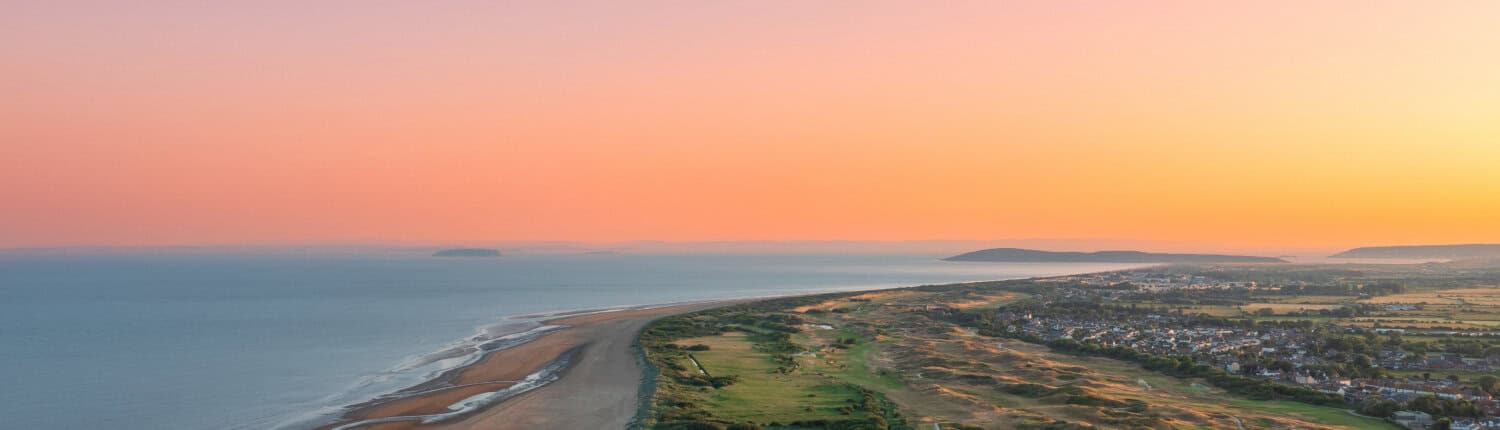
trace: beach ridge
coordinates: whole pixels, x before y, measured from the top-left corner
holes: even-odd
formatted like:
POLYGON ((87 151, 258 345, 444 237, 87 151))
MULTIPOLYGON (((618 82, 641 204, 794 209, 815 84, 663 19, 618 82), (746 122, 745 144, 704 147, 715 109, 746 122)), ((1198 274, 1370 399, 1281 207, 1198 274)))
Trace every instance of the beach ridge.
POLYGON ((373 400, 353 407, 335 422, 319 426, 318 430, 388 430, 422 428, 463 429, 552 428, 626 428, 643 403, 641 388, 645 376, 636 339, 647 324, 662 317, 759 299, 732 299, 587 311, 560 312, 542 324, 562 327, 508 348, 488 352, 469 365, 449 370, 438 378, 398 392, 398 396, 373 400), (531 386, 517 386, 529 380, 547 379, 531 386))

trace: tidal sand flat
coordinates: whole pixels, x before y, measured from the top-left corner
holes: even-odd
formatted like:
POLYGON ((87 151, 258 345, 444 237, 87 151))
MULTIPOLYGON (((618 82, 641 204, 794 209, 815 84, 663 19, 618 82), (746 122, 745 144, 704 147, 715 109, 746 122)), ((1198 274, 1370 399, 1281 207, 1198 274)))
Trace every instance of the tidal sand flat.
POLYGON ((434 428, 473 429, 544 428, 624 428, 639 406, 639 389, 643 376, 634 346, 639 333, 650 322, 660 317, 726 305, 736 301, 716 301, 587 313, 546 321, 544 327, 561 327, 525 343, 490 352, 471 365, 462 367, 391 397, 356 407, 337 422, 319 428, 332 430, 434 428))

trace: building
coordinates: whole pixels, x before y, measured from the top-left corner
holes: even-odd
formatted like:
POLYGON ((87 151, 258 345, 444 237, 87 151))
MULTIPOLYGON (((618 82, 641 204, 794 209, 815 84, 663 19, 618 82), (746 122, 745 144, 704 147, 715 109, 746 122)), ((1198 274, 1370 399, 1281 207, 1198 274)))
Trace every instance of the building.
POLYGON ((1431 416, 1427 413, 1414 411, 1397 411, 1390 416, 1389 420, 1396 424, 1412 430, 1424 430, 1434 422, 1431 416))

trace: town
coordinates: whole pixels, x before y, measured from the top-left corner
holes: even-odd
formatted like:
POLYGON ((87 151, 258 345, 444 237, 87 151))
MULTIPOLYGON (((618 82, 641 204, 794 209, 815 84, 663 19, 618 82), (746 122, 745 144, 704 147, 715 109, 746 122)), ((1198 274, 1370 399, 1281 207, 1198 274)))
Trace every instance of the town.
MULTIPOLYGON (((1199 367, 1197 376, 1211 367, 1216 374, 1257 380, 1307 392, 1304 402, 1342 401, 1354 413, 1383 418, 1408 429, 1500 429, 1500 379, 1493 374, 1500 365, 1500 333, 1453 320, 1435 320, 1432 312, 1445 306, 1428 302, 1410 303, 1376 299, 1406 293, 1404 283, 1310 273, 1268 276, 1270 270, 1209 268, 1166 270, 1157 268, 1044 279, 1007 285, 1031 296, 991 311, 975 313, 933 308, 933 313, 960 315, 984 333, 1094 354, 1142 357, 1136 361, 1174 359, 1199 367)), ((1461 298, 1454 300, 1465 312, 1478 313, 1486 310, 1461 298)), ((1244 389, 1254 399, 1258 394, 1252 389, 1244 389)))

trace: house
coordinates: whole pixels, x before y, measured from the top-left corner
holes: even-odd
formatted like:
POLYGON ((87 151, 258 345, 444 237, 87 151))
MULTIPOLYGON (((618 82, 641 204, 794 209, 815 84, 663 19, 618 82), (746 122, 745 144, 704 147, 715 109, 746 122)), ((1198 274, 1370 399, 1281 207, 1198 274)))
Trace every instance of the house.
POLYGON ((1397 411, 1390 416, 1389 420, 1396 424, 1412 430, 1425 430, 1433 421, 1430 415, 1426 413, 1414 411, 1397 411))

